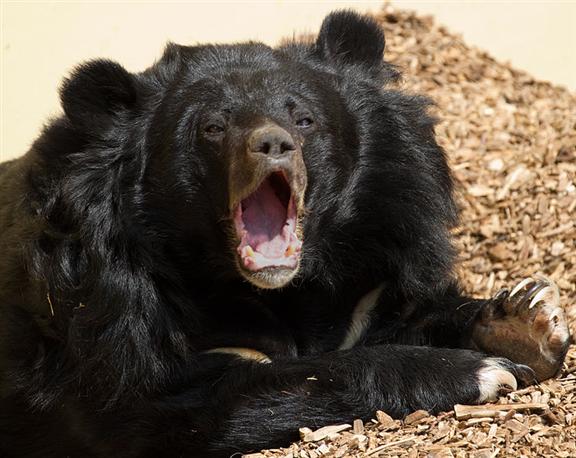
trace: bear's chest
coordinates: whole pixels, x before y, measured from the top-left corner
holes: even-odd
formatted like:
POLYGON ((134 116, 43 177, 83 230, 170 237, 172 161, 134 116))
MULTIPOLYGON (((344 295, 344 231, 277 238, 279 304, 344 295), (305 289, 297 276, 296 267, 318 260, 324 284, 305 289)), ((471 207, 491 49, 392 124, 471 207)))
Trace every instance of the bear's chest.
POLYGON ((236 295, 234 300, 230 295, 213 295, 209 298, 205 298, 201 307, 204 321, 202 334, 196 338, 195 347, 201 350, 206 351, 216 348, 249 348, 265 354, 272 358, 291 358, 317 354, 333 350, 350 348, 360 343, 377 313, 377 302, 382 288, 376 288, 363 295, 353 294, 346 294, 336 297, 313 291, 286 291, 265 296, 236 295))

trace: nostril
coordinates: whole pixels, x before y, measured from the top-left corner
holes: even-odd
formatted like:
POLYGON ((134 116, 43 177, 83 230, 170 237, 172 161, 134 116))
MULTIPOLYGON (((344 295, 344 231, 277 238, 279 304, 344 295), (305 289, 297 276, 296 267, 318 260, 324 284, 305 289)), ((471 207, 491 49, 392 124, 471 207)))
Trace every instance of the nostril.
POLYGON ((280 146, 281 151, 279 152, 283 153, 292 151, 296 149, 296 146, 293 141, 289 140, 286 140, 282 142, 280 146))
POLYGON ((270 143, 268 142, 262 142, 259 146, 255 151, 260 152, 267 155, 270 153, 271 147, 270 143))

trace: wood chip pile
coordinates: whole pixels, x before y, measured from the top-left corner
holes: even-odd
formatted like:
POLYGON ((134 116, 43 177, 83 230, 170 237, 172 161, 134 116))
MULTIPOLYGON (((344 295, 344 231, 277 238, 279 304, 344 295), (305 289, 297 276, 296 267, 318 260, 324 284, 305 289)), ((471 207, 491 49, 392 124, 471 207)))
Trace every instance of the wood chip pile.
MULTIPOLYGON (((529 75, 496 61, 483 51, 466 45, 460 37, 449 32, 430 18, 386 6, 378 16, 386 32, 386 59, 402 68, 405 77, 402 86, 411 91, 429 95, 437 102, 436 115, 442 120, 437 129, 439 140, 446 149, 457 178, 462 212, 462 226, 456 230, 461 255, 460 274, 468 293, 487 298, 503 286, 511 286, 528 276, 543 274, 553 279, 560 287, 562 302, 570 316, 573 332, 576 316, 576 96, 565 89, 535 80, 529 75)), ((418 410, 403 421, 394 421, 383 412, 375 412, 373 420, 364 425, 359 419, 348 425, 337 425, 313 431, 302 425, 300 442, 285 449, 264 451, 249 457, 317 458, 322 457, 468 457, 475 458, 504 457, 576 457, 576 348, 572 347, 561 378, 506 395, 497 404, 475 407, 457 405, 454 411, 435 416, 418 410)))

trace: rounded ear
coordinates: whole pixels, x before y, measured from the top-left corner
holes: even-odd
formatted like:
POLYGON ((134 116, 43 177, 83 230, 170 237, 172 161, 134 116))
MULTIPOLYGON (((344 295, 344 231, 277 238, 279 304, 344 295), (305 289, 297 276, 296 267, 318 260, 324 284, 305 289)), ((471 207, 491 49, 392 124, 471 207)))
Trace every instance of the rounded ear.
POLYGON ((378 24, 372 19, 366 16, 361 16, 351 11, 339 11, 330 14, 323 21, 316 43, 316 49, 322 58, 336 63, 359 64, 370 67, 382 64, 385 42, 384 33, 378 24))
POLYGON ((60 92, 62 106, 66 115, 75 126, 90 130, 109 125, 118 113, 134 106, 137 99, 137 94, 134 77, 118 63, 108 60, 99 59, 81 65, 75 69, 70 77, 65 80, 60 92))

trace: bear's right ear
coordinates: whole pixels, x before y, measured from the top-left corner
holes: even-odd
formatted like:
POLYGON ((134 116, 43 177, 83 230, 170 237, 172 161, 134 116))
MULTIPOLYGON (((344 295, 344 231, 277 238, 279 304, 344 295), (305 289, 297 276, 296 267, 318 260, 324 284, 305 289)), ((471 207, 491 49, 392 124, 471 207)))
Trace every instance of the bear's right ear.
POLYGON ((60 92, 62 106, 65 113, 73 125, 84 130, 95 130, 109 125, 113 119, 119 112, 129 109, 135 105, 137 98, 137 92, 134 77, 118 63, 108 60, 99 59, 81 65, 75 69, 70 77, 65 80, 60 92))
POLYGON ((380 26, 371 18, 359 15, 351 11, 344 10, 329 14, 323 21, 316 43, 316 52, 327 61, 335 63, 358 64, 368 68, 378 67, 382 65, 385 42, 384 34, 380 26))

